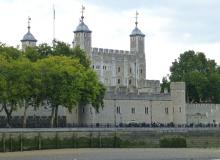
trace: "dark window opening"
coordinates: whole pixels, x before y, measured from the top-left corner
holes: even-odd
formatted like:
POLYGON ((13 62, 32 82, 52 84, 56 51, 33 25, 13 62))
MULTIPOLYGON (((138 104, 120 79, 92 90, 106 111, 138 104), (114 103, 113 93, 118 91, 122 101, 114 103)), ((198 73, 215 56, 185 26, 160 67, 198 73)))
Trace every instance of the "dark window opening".
POLYGON ((118 79, 118 84, 120 84, 120 79, 118 79))

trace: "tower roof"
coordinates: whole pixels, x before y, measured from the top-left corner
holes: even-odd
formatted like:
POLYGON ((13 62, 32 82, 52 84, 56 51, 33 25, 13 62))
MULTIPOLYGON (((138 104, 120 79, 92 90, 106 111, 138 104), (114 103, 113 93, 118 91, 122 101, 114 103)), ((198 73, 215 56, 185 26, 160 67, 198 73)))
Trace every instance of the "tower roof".
POLYGON ((136 26, 133 30, 131 34, 129 35, 132 36, 144 36, 146 35, 142 33, 140 29, 136 26))
POLYGON ((79 24, 74 32, 74 33, 81 32, 91 33, 91 29, 90 31, 88 27, 84 22, 84 14, 83 16, 85 8, 86 7, 82 6, 82 12, 81 10, 82 14, 80 21, 80 24, 79 24))
POLYGON ((136 10, 136 15, 135 19, 136 17, 135 27, 130 35, 131 36, 143 36, 144 37, 145 36, 137 26, 138 24, 138 16, 139 14, 136 10))
POLYGON ((28 32, 24 35, 22 40, 20 41, 22 42, 29 41, 33 42, 37 42, 37 41, 30 31, 31 26, 30 28, 30 22, 31 18, 29 16, 28 18, 28 32))
POLYGON ((74 32, 75 33, 80 32, 84 32, 91 33, 91 30, 89 30, 88 26, 81 20, 80 24, 79 24, 74 32))
POLYGON ((22 38, 21 42, 28 41, 37 42, 37 41, 33 35, 28 31, 23 37, 23 40, 22 38))

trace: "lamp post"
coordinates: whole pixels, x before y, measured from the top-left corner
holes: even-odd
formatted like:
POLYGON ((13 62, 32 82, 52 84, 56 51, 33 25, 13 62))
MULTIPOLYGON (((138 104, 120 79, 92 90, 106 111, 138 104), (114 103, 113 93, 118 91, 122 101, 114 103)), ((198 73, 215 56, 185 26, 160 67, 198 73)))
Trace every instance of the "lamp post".
POLYGON ((114 127, 116 127, 116 98, 114 98, 114 127))
POLYGON ((151 128, 152 126, 152 99, 150 99, 150 116, 151 128))

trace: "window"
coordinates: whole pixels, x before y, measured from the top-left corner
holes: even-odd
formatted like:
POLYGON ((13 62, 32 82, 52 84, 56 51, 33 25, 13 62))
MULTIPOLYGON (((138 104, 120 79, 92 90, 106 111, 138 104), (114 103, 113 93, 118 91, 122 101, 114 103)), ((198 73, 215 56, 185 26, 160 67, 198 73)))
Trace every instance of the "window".
POLYGON ((120 111, 120 106, 117 106, 116 110, 117 114, 118 114, 122 113, 120 111))
POLYGON ((118 72, 120 72, 120 67, 118 67, 118 72))
POLYGON ((179 107, 179 112, 182 112, 181 107, 179 107))
POLYGON ((165 109, 165 113, 168 114, 169 113, 168 108, 167 106, 165 109))
POLYGON ((131 113, 134 114, 135 114, 135 108, 131 108, 131 113))
POLYGON ((148 107, 145 107, 145 114, 148 114, 149 112, 149 111, 148 107))
POLYGON ((130 68, 130 73, 132 73, 132 68, 130 68))
POLYGON ((120 79, 118 79, 118 84, 120 84, 120 79))
POLYGON ((86 112, 85 111, 85 108, 83 106, 82 113, 86 112))
POLYGON ((129 80, 129 85, 133 84, 132 83, 132 80, 129 80))
POLYGON ((140 71, 141 75, 143 71, 142 72, 142 68, 140 71))

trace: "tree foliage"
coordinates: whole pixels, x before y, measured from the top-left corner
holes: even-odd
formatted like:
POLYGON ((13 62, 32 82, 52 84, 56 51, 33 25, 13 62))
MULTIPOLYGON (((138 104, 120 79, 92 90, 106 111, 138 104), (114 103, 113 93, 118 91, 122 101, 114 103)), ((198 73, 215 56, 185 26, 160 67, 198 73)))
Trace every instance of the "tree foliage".
POLYGON ((187 101, 190 102, 196 102, 219 103, 220 101, 220 75, 219 68, 214 60, 207 59, 204 53, 200 52, 196 53, 193 51, 187 51, 182 54, 180 54, 180 57, 172 63, 172 65, 170 68, 171 75, 169 76, 170 81, 182 81, 186 82, 186 91, 187 101))
POLYGON ((26 126, 26 112, 29 107, 39 108, 45 101, 51 106, 51 126, 57 126, 58 114, 59 107, 65 107, 71 112, 75 106, 83 104, 91 104, 98 110, 99 107, 103 107, 103 102, 105 87, 100 83, 94 70, 90 66, 90 62, 84 51, 83 51, 78 47, 73 49, 66 43, 57 41, 53 47, 46 44, 42 44, 33 48, 28 48, 23 52, 15 48, 6 46, 5 44, 0 43, 0 103, 7 116, 9 127, 12 113, 20 107, 24 108, 23 128, 26 126))

